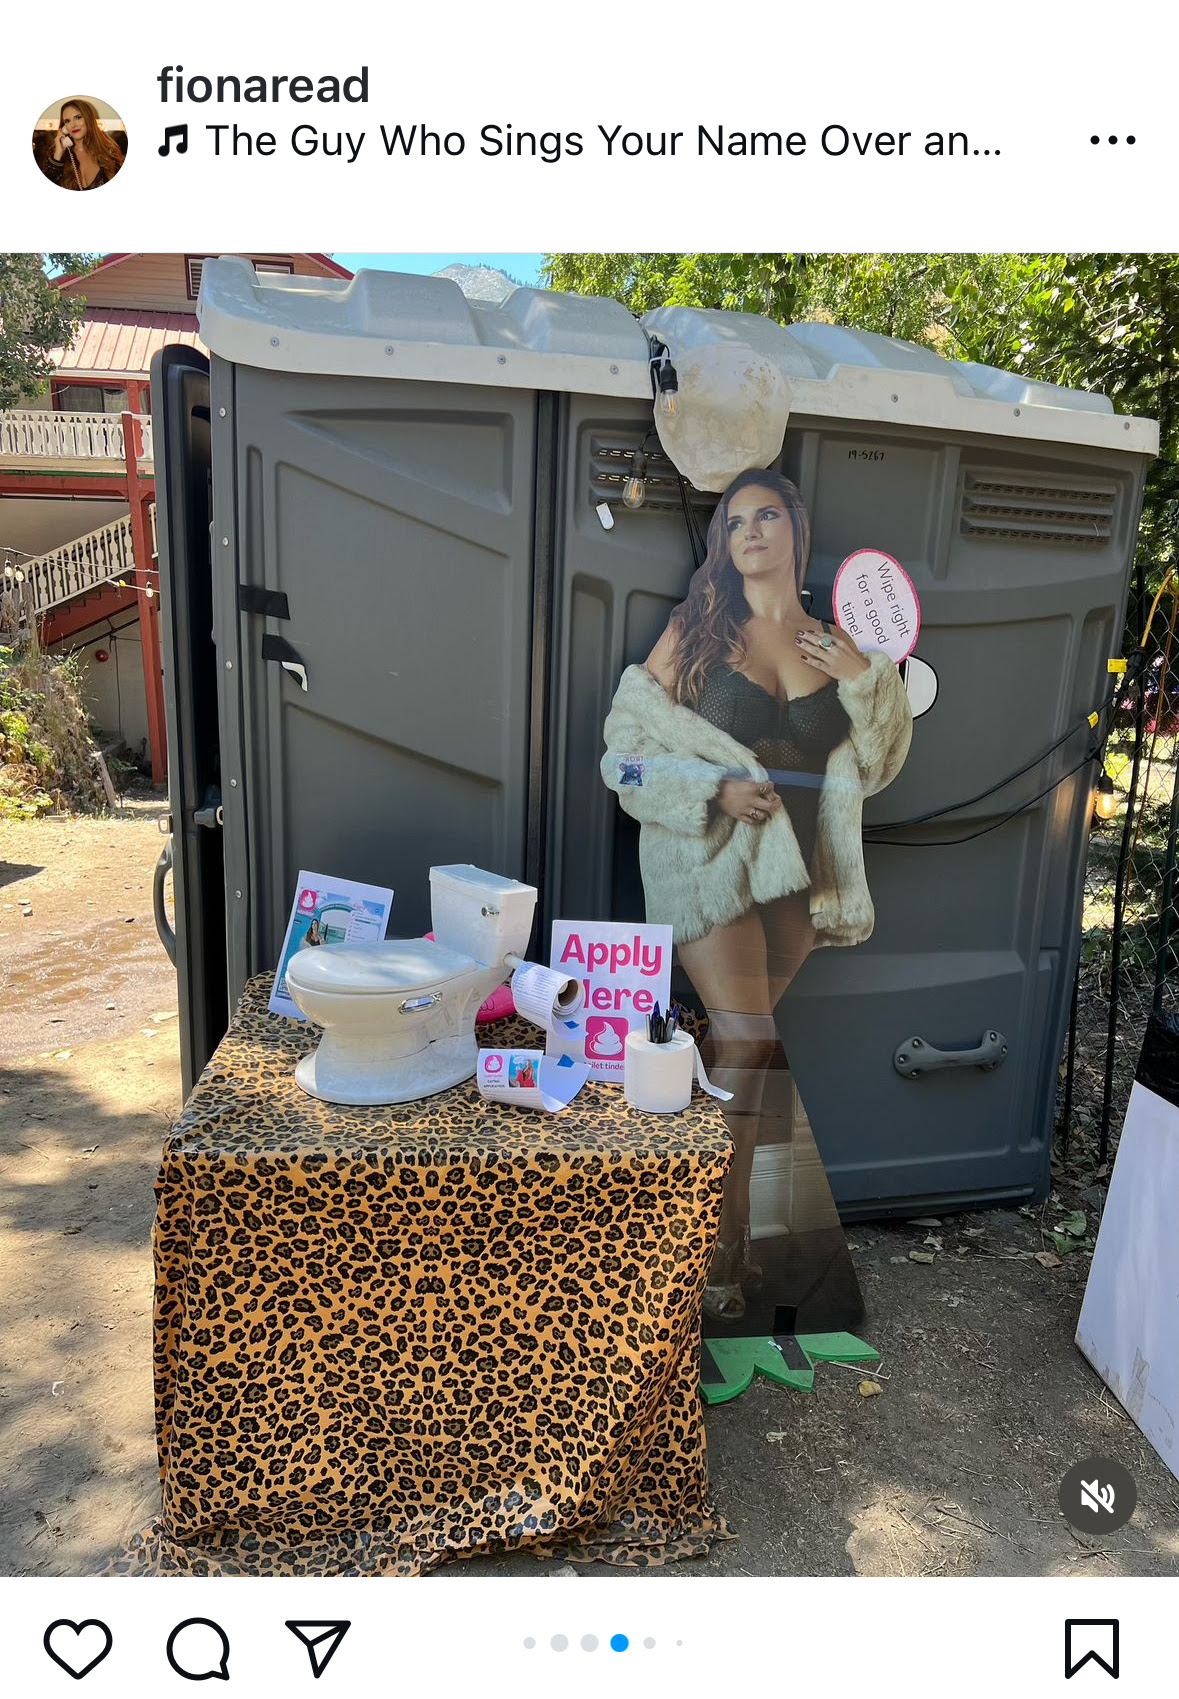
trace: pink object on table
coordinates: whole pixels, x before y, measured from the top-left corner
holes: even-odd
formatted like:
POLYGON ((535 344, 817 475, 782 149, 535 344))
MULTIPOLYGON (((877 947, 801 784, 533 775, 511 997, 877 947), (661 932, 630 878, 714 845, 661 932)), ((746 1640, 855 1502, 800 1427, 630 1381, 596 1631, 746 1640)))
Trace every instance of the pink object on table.
MULTIPOLYGON (((476 1024, 487 1023, 507 1018, 516 1011, 509 983, 505 984, 496 989, 481 1005, 476 1014, 476 1024)), ((432 940, 434 935, 430 932, 423 936, 432 940)))

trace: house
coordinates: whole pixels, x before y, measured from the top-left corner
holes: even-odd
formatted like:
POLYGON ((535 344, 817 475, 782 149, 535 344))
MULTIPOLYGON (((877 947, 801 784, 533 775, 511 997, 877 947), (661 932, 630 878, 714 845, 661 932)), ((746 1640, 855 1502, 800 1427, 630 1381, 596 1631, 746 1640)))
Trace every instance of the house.
MULTIPOLYGON (((45 394, 18 410, 0 412, 0 575, 9 616, 35 617, 44 647, 77 651, 84 660, 84 696, 91 715, 111 745, 122 742, 150 759, 153 782, 164 783, 167 771, 154 531, 155 487, 150 402, 150 362, 156 351, 173 342, 200 348, 196 305, 205 253, 112 253, 86 275, 60 277, 54 287, 87 303, 74 343, 52 354, 55 370, 45 394)), ((352 275, 323 253, 244 254, 259 271, 346 278, 352 275)))

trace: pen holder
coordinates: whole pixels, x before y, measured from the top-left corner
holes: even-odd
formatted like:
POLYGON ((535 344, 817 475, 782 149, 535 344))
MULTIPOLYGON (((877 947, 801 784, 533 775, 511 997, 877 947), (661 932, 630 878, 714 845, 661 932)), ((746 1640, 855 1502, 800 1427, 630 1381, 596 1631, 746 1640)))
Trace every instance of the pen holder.
POLYGON ((687 1108, 691 1100, 696 1051, 694 1040, 687 1032, 678 1031, 667 1043, 655 1043, 640 1032, 632 1030, 628 1033, 625 1044, 624 1073, 624 1094, 628 1104, 638 1110, 650 1113, 675 1113, 687 1108))

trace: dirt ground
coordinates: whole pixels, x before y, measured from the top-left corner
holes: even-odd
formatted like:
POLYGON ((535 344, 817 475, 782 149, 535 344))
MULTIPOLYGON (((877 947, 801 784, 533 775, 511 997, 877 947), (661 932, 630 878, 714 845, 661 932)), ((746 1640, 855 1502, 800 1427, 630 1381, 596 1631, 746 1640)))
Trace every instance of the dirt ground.
MULTIPOLYGON (((1179 1486, 1071 1343, 1088 1265, 1083 1251, 1042 1267, 1041 1211, 946 1216, 940 1225, 859 1224, 849 1232, 871 1317, 863 1333, 884 1355, 878 1370, 820 1367, 811 1397, 760 1384, 708 1416, 714 1495, 739 1537, 664 1575, 1179 1575, 1179 1486), (1130 1524, 1098 1545, 1073 1533, 1056 1508, 1058 1483, 1071 1464, 1095 1453, 1117 1459, 1135 1475, 1140 1501, 1130 1524), (884 1390, 865 1399, 857 1389, 867 1371, 884 1390)), ((89 1574, 151 1513, 154 1484, 150 1367, 152 1187, 162 1138, 180 1103, 175 975, 155 936, 150 897, 162 804, 138 801, 119 819, 0 823, 0 1574, 89 1574)), ((537 1573, 533 1558, 455 1566, 441 1575, 537 1573)), ((1092 1174, 1060 1182, 1069 1208, 1092 1174)), ((546 1564, 554 1576, 618 1573, 546 1564)))

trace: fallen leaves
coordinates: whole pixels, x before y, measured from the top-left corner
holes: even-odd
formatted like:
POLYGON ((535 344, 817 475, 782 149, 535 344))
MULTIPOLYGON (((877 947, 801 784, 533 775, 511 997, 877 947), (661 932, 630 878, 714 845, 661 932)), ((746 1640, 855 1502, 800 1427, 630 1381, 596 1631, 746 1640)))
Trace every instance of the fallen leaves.
POLYGON ((1088 1237, 1089 1222, 1087 1213, 1080 1209, 1074 1209, 1064 1215, 1047 1235, 1058 1253, 1063 1256, 1082 1248, 1092 1248, 1092 1242, 1088 1237))

